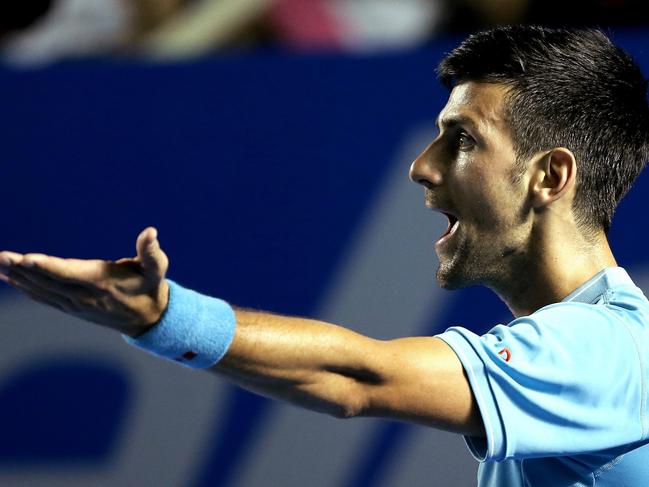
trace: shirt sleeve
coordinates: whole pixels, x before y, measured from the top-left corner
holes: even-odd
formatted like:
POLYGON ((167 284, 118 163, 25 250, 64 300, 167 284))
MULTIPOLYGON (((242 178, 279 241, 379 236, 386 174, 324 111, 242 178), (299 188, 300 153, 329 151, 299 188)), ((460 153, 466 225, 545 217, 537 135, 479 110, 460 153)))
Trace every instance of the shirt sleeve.
POLYGON ((569 455, 612 448, 641 439, 641 410, 642 374, 638 353, 627 324, 604 306, 579 303, 558 303, 546 307, 529 316, 516 319, 508 325, 497 325, 481 337, 463 327, 451 327, 437 337, 445 341, 456 353, 466 371, 485 425, 486 438, 464 436, 464 441, 477 461, 501 461, 506 459, 569 455))

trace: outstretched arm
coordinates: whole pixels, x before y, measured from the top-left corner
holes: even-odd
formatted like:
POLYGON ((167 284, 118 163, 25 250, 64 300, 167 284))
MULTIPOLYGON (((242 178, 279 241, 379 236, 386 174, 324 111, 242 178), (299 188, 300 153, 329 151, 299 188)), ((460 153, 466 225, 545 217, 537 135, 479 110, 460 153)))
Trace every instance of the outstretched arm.
POLYGON ((484 437, 482 420, 463 368, 456 355, 444 341, 431 337, 413 337, 386 341, 376 340, 335 325, 318 321, 242 310, 237 310, 237 329, 233 343, 224 358, 212 369, 251 390, 339 417, 374 416, 405 420, 459 433, 484 437))
MULTIPOLYGON (((338 417, 375 416, 405 420, 467 435, 484 436, 484 429, 479 411, 461 363, 450 347, 440 339, 432 337, 416 337, 385 341, 372 339, 336 325, 315 320, 283 316, 235 308, 237 326, 233 341, 224 357, 210 370, 253 391, 338 417)), ((0 279, 12 285, 33 299, 70 314, 132 336, 140 335, 155 326, 167 306, 169 287, 165 278, 169 260, 160 247, 155 229, 149 227, 139 235, 136 245, 137 257, 116 261, 64 259, 37 254, 0 253, 0 279)))

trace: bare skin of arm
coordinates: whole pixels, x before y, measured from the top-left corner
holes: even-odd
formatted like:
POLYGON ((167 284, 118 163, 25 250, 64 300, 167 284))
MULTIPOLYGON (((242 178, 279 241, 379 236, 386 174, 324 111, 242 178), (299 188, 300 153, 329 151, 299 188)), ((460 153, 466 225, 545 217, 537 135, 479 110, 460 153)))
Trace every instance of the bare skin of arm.
MULTIPOLYGON (((442 340, 432 337, 412 337, 385 341, 373 339, 336 325, 320 321, 235 308, 237 326, 233 342, 224 358, 209 371, 252 391, 341 418, 372 416, 403 420, 471 436, 486 436, 478 407, 461 363, 451 348, 442 340)), ((160 247, 155 228, 149 227, 140 234, 136 244, 137 256, 116 261, 65 259, 39 254, 20 254, 12 252, 0 252, 0 278, 33 299, 77 317, 132 336, 142 334, 158 321, 168 303, 168 287, 165 278, 170 262, 160 247)))

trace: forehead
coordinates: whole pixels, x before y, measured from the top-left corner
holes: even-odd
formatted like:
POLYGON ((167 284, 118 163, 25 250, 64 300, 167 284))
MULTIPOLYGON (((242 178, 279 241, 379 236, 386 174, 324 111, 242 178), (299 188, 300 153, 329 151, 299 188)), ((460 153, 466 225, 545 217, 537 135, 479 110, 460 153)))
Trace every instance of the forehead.
POLYGON ((445 122, 451 120, 466 120, 483 131, 508 131, 503 111, 505 97, 508 89, 502 84, 484 83, 469 81, 457 85, 453 88, 446 105, 439 114, 439 122, 441 126, 446 125, 445 122))

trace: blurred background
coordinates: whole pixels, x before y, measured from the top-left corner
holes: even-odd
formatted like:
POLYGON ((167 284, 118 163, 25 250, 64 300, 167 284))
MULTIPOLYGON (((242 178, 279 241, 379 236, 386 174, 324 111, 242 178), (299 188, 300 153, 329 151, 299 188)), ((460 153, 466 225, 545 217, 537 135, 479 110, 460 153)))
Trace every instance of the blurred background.
POLYGON ((33 65, 50 63, 58 60, 91 56, 134 57, 141 59, 183 59, 214 55, 226 52, 249 53, 277 49, 305 54, 323 52, 342 54, 406 50, 434 44, 440 36, 465 34, 475 30, 509 23, 534 23, 557 26, 642 27, 647 25, 646 2, 639 0, 578 0, 570 3, 557 0, 318 0, 33 0, 17 6, 8 3, 0 8, 0 34, 5 59, 12 64, 33 65))
MULTIPOLYGON (((171 262, 169 276, 184 285, 247 307, 330 320, 377 338, 437 334, 456 324, 480 333, 512 319, 504 305, 487 290, 441 291, 433 280, 437 262, 432 244, 446 227, 446 219, 423 208, 423 192, 406 177, 411 160, 434 138, 434 119, 448 96, 435 80, 434 68, 445 54, 474 30, 511 23, 602 27, 649 72, 649 31, 644 2, 619 0, 561 2, 524 0, 36 0, 0 6, 0 83, 4 210, 0 249, 46 253, 66 257, 117 259, 134 254, 135 237, 145 226, 155 225, 171 262)), ((0 300, 0 485, 5 486, 389 486, 475 486, 477 466, 459 435, 377 419, 338 420, 262 398, 226 384, 206 372, 191 370, 129 348, 119 336, 31 302, 2 284, 0 300)), ((645 249, 649 177, 645 173, 620 206, 609 237, 618 261, 644 290, 649 289, 649 261, 645 249)))

